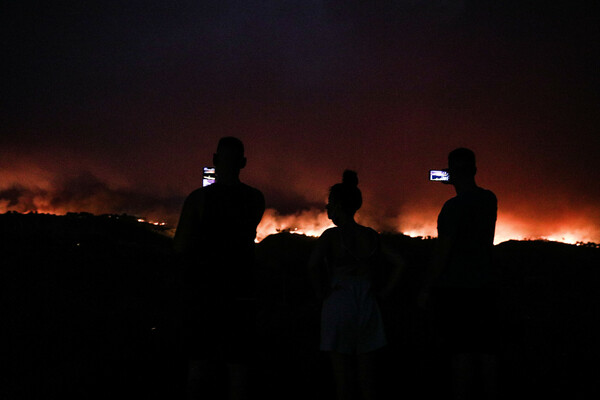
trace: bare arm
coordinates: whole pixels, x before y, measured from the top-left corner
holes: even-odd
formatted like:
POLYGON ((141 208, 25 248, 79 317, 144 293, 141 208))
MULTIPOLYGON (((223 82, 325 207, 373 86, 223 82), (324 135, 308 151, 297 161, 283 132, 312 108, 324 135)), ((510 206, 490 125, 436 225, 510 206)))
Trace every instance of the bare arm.
POLYGON ((383 297, 387 296, 391 293, 398 283, 406 266, 406 263, 403 257, 395 251, 386 246, 383 243, 381 246, 381 252, 383 259, 383 261, 390 265, 391 269, 389 279, 386 280, 385 285, 381 289, 378 294, 383 297))
POLYGON ((441 235, 437 240, 432 259, 426 274, 423 286, 420 292, 418 302, 421 307, 427 308, 429 300, 431 287, 434 281, 440 276, 448 262, 452 245, 452 237, 441 235))
POLYGON ((428 289, 432 284, 440 275, 443 271, 449 259, 450 252, 452 241, 450 237, 446 236, 440 236, 437 240, 432 259, 425 279, 424 286, 428 289))

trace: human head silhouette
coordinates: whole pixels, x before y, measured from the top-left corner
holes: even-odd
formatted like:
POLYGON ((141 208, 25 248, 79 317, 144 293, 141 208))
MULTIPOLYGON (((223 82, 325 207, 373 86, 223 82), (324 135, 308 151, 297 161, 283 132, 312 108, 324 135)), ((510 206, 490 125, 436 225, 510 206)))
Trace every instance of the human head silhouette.
POLYGON ((474 184, 474 180, 477 170, 476 166, 475 155, 473 151, 467 148, 457 148, 449 153, 448 158, 448 171, 450 175, 450 184, 456 186, 454 187, 468 185, 472 186, 474 184))
POLYGON ((233 137, 224 137, 219 140, 216 153, 213 156, 213 163, 215 167, 218 181, 222 181, 238 180, 240 170, 245 167, 247 161, 244 155, 244 145, 240 139, 233 137))
POLYGON ((327 208, 329 218, 336 224, 340 221, 340 218, 353 218, 355 213, 362 206, 362 196, 361 192, 358 188, 358 178, 356 172, 347 169, 343 174, 342 182, 334 185, 330 189, 327 208))

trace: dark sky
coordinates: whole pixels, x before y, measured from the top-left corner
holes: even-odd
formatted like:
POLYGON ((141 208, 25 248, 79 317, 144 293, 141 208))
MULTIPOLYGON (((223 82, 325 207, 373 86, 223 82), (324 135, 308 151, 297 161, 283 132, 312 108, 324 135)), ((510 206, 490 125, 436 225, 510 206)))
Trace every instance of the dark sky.
POLYGON ((428 169, 445 167, 447 152, 459 146, 471 147, 478 155, 478 184, 494 191, 499 199, 499 235, 526 237, 563 237, 600 242, 600 189, 595 172, 600 152, 599 119, 600 23, 597 2, 557 1, 354 1, 223 0, 217 1, 130 1, 46 2, 19 2, 1 9, 3 66, 0 119, 0 210, 126 212, 174 223, 185 195, 201 184, 202 165, 208 165, 220 136, 235 135, 245 141, 249 163, 241 178, 264 191, 269 207, 285 214, 323 206, 328 187, 339 180, 345 167, 357 170, 365 199, 362 220, 381 229, 432 230, 439 207, 454 193, 450 187, 426 181, 428 169))

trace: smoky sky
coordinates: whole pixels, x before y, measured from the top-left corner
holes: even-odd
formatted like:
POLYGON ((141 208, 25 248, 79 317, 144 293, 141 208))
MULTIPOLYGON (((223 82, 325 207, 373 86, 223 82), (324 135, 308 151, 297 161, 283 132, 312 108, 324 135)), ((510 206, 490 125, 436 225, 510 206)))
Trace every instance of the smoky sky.
POLYGON ((408 214, 432 216, 453 193, 451 188, 427 182, 427 170, 445 167, 447 152, 458 146, 472 147, 478 158, 478 183, 496 192, 502 212, 540 232, 546 225, 587 224, 600 235, 599 188, 593 177, 599 152, 599 16, 596 2, 483 1, 274 1, 193 1, 64 2, 53 3, 24 2, 2 7, 3 54, 8 72, 2 77, 0 156, 0 191, 14 205, 22 191, 46 191, 52 200, 72 196, 62 203, 75 204, 76 193, 88 193, 90 182, 105 186, 114 211, 160 209, 173 218, 186 194, 201 184, 202 165, 210 165, 219 136, 235 135, 246 143, 248 165, 241 178, 264 191, 268 206, 285 213, 323 205, 328 187, 340 180, 344 168, 357 170, 365 198, 365 212, 382 220, 408 214))
POLYGON ((15 183, 0 191, 0 200, 9 209, 20 212, 28 212, 33 210, 66 212, 73 211, 85 211, 97 214, 110 214, 114 213, 136 215, 149 213, 155 216, 161 214, 167 217, 171 211, 180 206, 182 198, 176 196, 162 197, 153 192, 146 193, 123 188, 115 187, 109 183, 98 178, 88 171, 84 171, 74 176, 66 177, 60 176, 51 181, 49 188, 23 185, 15 183))

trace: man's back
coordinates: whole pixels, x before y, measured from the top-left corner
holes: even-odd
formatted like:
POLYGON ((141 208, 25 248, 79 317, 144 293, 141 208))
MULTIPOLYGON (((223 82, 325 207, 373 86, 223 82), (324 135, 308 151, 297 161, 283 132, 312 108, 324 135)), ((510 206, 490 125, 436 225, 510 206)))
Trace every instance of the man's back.
MULTIPOLYGON (((199 189, 190 195, 202 197, 203 211, 194 225, 193 236, 198 242, 194 244, 200 248, 211 248, 217 250, 241 250, 253 245, 256 233, 256 229, 264 210, 264 202, 261 192, 243 183, 239 183, 235 185, 223 185, 216 183, 210 186, 199 189)), ((212 251, 211 254, 222 257, 232 256, 232 254, 221 254, 217 251, 212 251)))
POLYGON ((264 211, 264 198, 260 191, 240 182, 234 185, 223 185, 218 183, 193 191, 186 201, 186 211, 180 222, 182 233, 186 238, 182 251, 186 261, 186 278, 199 285, 205 286, 208 284, 213 289, 235 296, 250 295, 254 260, 254 241, 257 226, 264 211))
POLYGON ((228 390, 233 398, 246 398, 248 375, 247 365, 254 357, 256 314, 256 303, 254 298, 254 237, 265 208, 264 197, 260 191, 242 183, 239 178, 240 172, 246 165, 243 143, 236 137, 225 137, 220 139, 213 157, 217 180, 215 184, 195 190, 185 200, 174 241, 175 250, 182 258, 185 270, 183 288, 184 310, 183 314, 184 342, 189 360, 187 398, 212 398, 219 397, 216 393, 223 391, 210 374, 211 362, 225 362, 228 366, 228 390))
POLYGON ((438 235, 449 239, 451 243, 449 258, 447 264, 439 278, 438 284, 444 286, 479 287, 491 283, 495 278, 492 266, 492 255, 497 209, 497 198, 491 191, 477 187, 473 190, 466 191, 447 201, 441 211, 438 218, 438 235))

